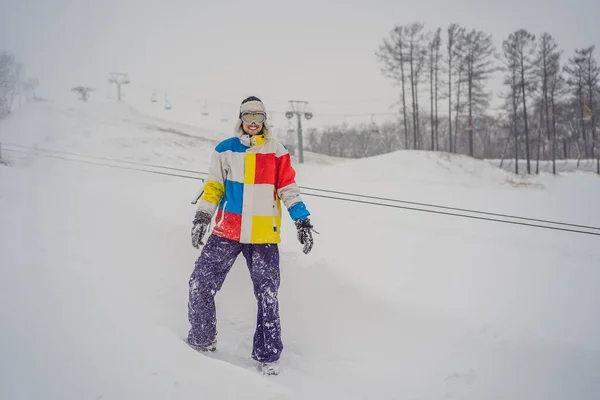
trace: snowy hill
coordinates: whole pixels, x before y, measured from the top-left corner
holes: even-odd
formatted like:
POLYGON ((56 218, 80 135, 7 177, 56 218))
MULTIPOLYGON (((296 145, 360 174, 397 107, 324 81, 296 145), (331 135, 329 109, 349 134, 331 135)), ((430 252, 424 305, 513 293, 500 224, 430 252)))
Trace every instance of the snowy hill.
MULTIPOLYGON (((205 167, 211 151, 218 142, 231 136, 234 126, 231 122, 225 134, 225 129, 215 130, 162 119, 140 112, 131 105, 112 102, 98 102, 82 103, 74 100, 69 103, 57 103, 50 102, 33 104, 12 118, 0 122, 2 138, 5 142, 13 140, 22 145, 36 145, 42 148, 83 153, 93 155, 104 155, 127 160, 161 162, 166 165, 172 166, 205 167)), ((307 161, 322 163, 337 163, 341 160, 308 152, 306 156, 307 161)))
MULTIPOLYGON (((194 208, 189 202, 199 186, 197 181, 8 152, 8 143, 206 171, 211 148, 224 134, 184 124, 167 122, 115 104, 36 104, 0 123, 0 144, 14 167, 0 166, 0 320, 0 399, 192 399, 273 398, 348 399, 597 399, 600 395, 600 322, 597 309, 600 299, 600 237, 340 201, 305 195, 317 232, 313 252, 304 256, 289 217, 282 225, 280 302, 284 348, 281 375, 267 378, 257 374, 249 355, 257 308, 245 263, 240 256, 217 297, 219 350, 207 357, 190 350, 181 339, 187 332, 187 285, 198 251, 191 246, 189 236, 194 208)), ((592 174, 575 174, 559 177, 517 178, 486 163, 465 157, 421 152, 401 152, 369 159, 340 161, 312 154, 305 165, 296 165, 299 185, 599 226, 600 180, 592 174)))

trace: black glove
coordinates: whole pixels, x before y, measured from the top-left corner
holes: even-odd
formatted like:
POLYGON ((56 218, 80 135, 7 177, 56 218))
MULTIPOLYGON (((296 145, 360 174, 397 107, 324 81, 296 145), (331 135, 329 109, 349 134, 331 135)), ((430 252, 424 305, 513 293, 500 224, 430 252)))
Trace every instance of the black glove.
POLYGON ((195 248, 199 248, 199 245, 204 245, 202 240, 208 229, 211 220, 211 216, 207 213, 202 211, 197 211, 193 222, 193 226, 191 232, 192 244, 195 248))
POLYGON ((310 252, 313 246, 313 240, 311 231, 313 227, 311 224, 309 219, 308 219, 294 221, 297 229, 297 237, 300 243, 304 245, 303 250, 304 253, 307 254, 310 252))

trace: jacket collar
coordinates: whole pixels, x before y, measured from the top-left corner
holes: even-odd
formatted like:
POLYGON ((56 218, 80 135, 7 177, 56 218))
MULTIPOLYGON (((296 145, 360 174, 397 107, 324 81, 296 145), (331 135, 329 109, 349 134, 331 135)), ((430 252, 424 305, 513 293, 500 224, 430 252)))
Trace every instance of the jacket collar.
POLYGON ((264 134, 253 135, 253 136, 243 133, 239 138, 242 144, 248 147, 257 147, 263 144, 267 141, 267 136, 263 133, 264 134))

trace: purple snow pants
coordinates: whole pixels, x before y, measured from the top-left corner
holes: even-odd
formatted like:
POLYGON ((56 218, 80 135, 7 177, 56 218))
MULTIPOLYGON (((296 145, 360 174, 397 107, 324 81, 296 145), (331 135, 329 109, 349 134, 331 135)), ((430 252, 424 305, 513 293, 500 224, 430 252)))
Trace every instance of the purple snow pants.
POLYGON ((264 362, 272 362, 278 360, 283 349, 277 296, 280 283, 279 270, 279 253, 277 244, 243 244, 211 234, 202 250, 189 281, 189 291, 188 318, 191 325, 188 335, 188 342, 195 346, 207 346, 216 341, 216 311, 214 297, 221 288, 228 272, 231 268, 240 252, 245 256, 254 288, 254 292, 258 305, 257 321, 253 344, 252 358, 257 361, 264 362))

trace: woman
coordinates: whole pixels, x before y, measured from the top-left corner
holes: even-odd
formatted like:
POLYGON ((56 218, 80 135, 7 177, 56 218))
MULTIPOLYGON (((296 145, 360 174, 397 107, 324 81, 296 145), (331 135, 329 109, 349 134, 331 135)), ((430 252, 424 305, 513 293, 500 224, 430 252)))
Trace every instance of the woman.
POLYGON ((199 351, 214 351, 216 347, 216 313, 214 297, 221 287, 227 274, 240 253, 244 255, 249 269, 258 305, 258 313, 252 353, 252 358, 260 363, 262 372, 266 374, 279 374, 278 362, 283 349, 277 294, 280 285, 278 244, 280 240, 281 212, 281 199, 295 223, 298 239, 303 246, 303 252, 308 255, 313 245, 309 213, 300 195, 289 153, 283 145, 272 138, 264 105, 260 99, 252 96, 242 101, 234 136, 218 144, 212 157, 209 175, 204 187, 204 193, 199 202, 192 229, 192 245, 197 248, 204 245, 189 282, 189 294, 188 315, 191 326, 188 335, 188 344, 199 351), (202 241, 216 212, 216 224, 205 245, 202 241))

